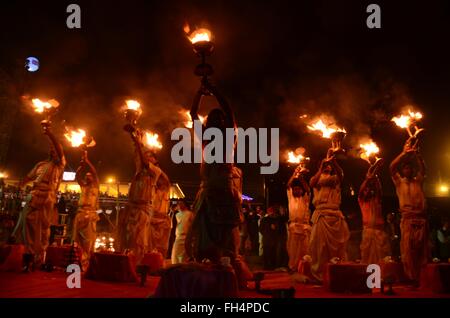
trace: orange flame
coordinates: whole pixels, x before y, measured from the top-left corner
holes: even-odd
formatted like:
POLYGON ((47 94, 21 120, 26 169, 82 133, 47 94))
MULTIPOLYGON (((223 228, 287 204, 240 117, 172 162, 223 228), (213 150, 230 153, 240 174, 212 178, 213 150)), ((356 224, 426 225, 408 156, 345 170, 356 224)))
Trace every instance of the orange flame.
POLYGON ((58 107, 59 105, 59 101, 58 103, 55 99, 51 99, 47 101, 43 101, 37 98, 33 98, 35 99, 32 99, 32 105, 36 113, 43 113, 45 110, 58 107))
POLYGON ((342 128, 337 127, 334 125, 330 124, 326 124, 322 119, 318 119, 315 123, 312 124, 307 126, 307 128, 313 131, 317 131, 321 132, 323 138, 331 138, 331 135, 336 132, 346 132, 346 130, 342 128))
POLYGON ((361 149, 362 151, 360 155, 361 159, 368 160, 369 160, 369 158, 379 153, 380 150, 376 143, 372 141, 369 142, 360 144, 361 149))
POLYGON ((287 161, 288 163, 299 164, 306 160, 310 159, 306 157, 301 154, 296 154, 292 151, 289 151, 288 153, 288 157, 287 161))
POLYGON ((395 122, 396 125, 401 128, 408 128, 416 121, 417 121, 421 120, 423 116, 422 113, 409 110, 408 109, 408 114, 401 114, 400 116, 396 116, 391 119, 391 121, 395 122))
POLYGON ((78 147, 85 143, 86 132, 82 129, 79 129, 75 130, 68 130, 68 132, 64 134, 64 135, 69 142, 70 142, 72 147, 78 147))
MULTIPOLYGON (((189 35, 188 36, 189 40, 194 44, 198 42, 203 42, 201 41, 207 42, 211 41, 212 36, 210 31, 209 30, 204 28, 201 28, 194 31, 189 35)), ((185 31, 190 29, 185 27, 185 31)), ((187 34, 189 32, 188 30, 187 34)))
POLYGON ((126 100, 126 103, 127 109, 138 111, 140 111, 140 103, 134 100, 126 100))
POLYGON ((145 145, 151 149, 160 149, 164 146, 162 144, 158 139, 158 134, 150 132, 145 132, 145 145))
MULTIPOLYGON (((193 123, 192 119, 188 110, 180 110, 179 113, 183 116, 184 122, 184 126, 189 129, 193 128, 193 123)), ((198 115, 199 119, 203 125, 205 123, 207 116, 198 115)))

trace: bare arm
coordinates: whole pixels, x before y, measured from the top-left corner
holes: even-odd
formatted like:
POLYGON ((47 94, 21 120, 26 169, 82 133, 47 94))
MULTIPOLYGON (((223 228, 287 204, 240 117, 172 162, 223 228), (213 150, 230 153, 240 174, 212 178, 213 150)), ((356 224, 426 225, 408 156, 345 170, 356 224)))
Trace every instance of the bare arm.
POLYGON ((167 175, 163 172, 161 172, 157 181, 158 188, 160 188, 166 190, 170 189, 170 181, 167 175))
POLYGON ((197 120, 199 119, 198 112, 199 107, 203 93, 202 89, 201 89, 199 90, 198 90, 194 98, 191 109, 190 113, 191 119, 192 121, 197 120))
POLYGON ((44 127, 44 133, 49 139, 51 144, 54 148, 58 157, 59 161, 63 163, 65 162, 64 154, 62 146, 58 141, 52 132, 51 133, 50 127, 44 127))
POLYGON ((292 185, 292 183, 294 179, 299 177, 300 173, 300 166, 298 166, 295 170, 294 172, 290 178, 287 184, 287 186, 289 189, 292 185))
POLYGON ((77 168, 76 175, 76 179, 77 183, 81 186, 85 186, 86 184, 87 183, 83 180, 82 173, 83 169, 84 171, 84 161, 80 162, 80 166, 77 168))
POLYGON ((329 160, 327 159, 323 159, 319 168, 316 174, 311 178, 310 183, 311 188, 312 188, 316 187, 324 168, 325 163, 329 160))
POLYGON ((330 161, 330 162, 333 167, 333 168, 336 172, 336 174, 338 178, 340 183, 342 183, 344 175, 343 169, 340 166, 337 161, 335 157, 333 156, 330 161))
POLYGON ((417 161, 419 170, 418 173, 417 177, 422 181, 424 180, 426 173, 426 168, 425 163, 420 153, 421 152, 417 152, 419 151, 415 152, 415 157, 417 161))
POLYGON ((402 153, 401 153, 391 162, 390 167, 390 171, 391 177, 395 180, 396 180, 399 166, 400 162, 407 156, 407 153, 403 151, 402 153))
POLYGON ((206 89, 216 97, 216 99, 223 110, 226 116, 227 122, 229 127, 235 127, 236 124, 234 114, 228 102, 218 90, 217 88, 207 81, 205 81, 204 84, 206 89))
POLYGON ((97 186, 100 183, 99 180, 97 172, 95 167, 91 162, 88 157, 87 152, 88 151, 84 151, 83 155, 83 159, 85 163, 89 169, 93 176, 94 180, 97 186))

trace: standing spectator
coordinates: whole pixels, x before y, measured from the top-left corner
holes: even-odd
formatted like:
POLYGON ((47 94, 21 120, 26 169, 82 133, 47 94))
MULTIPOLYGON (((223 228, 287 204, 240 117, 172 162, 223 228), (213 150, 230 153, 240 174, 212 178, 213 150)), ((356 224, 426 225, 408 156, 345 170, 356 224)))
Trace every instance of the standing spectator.
POLYGON ((251 209, 248 213, 247 222, 247 230, 251 245, 251 254, 257 256, 259 253, 259 223, 261 218, 259 214, 251 209))
POLYGON ((173 245, 171 258, 172 260, 172 264, 182 263, 187 262, 188 256, 186 250, 186 237, 192 224, 193 219, 194 217, 192 211, 188 210, 188 205, 182 199, 178 204, 179 209, 176 215, 176 237, 173 245))
POLYGON ((166 258, 170 258, 172 254, 172 250, 175 239, 177 223, 176 214, 179 212, 177 204, 172 204, 169 209, 169 210, 168 214, 171 221, 171 229, 169 239, 168 252, 166 258))
POLYGON ((450 236, 449 221, 444 219, 442 227, 437 230, 437 248, 438 254, 440 259, 445 262, 449 260, 450 258, 450 236))
POLYGON ((284 266, 285 257, 284 253, 286 250, 285 246, 286 242, 286 223, 284 219, 274 207, 270 207, 267 211, 267 215, 261 218, 260 231, 263 237, 263 247, 264 269, 270 270, 284 266))
MULTIPOLYGON (((256 206, 256 214, 257 214, 259 218, 258 225, 258 229, 259 229, 261 225, 261 221, 264 216, 265 216, 265 212, 262 210, 261 206, 256 206)), ((259 245, 258 255, 261 256, 263 255, 263 237, 260 231, 259 231, 258 235, 258 239, 259 245)))
POLYGON ((246 252, 246 243, 249 236, 248 229, 248 223, 249 211, 247 206, 243 206, 242 208, 243 220, 240 225, 239 227, 240 233, 240 254, 245 256, 246 252))

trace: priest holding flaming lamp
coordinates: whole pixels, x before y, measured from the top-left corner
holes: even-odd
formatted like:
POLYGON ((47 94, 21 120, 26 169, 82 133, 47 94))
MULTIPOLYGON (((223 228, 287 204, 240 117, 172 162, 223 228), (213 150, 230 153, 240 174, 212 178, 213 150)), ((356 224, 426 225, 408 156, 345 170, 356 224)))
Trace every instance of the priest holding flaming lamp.
POLYGON ((87 138, 83 130, 78 130, 78 132, 71 131, 65 134, 66 138, 70 141, 73 147, 80 147, 82 150, 82 156, 79 167, 76 172, 76 178, 81 190, 78 206, 78 210, 74 220, 74 224, 72 233, 72 241, 78 243, 82 250, 82 254, 81 263, 83 271, 86 271, 89 264, 90 255, 94 248, 96 237, 96 224, 99 219, 97 212, 98 207, 99 189, 100 184, 96 169, 89 159, 87 149, 95 144, 92 137, 87 138), (78 139, 80 131, 83 137, 78 139))
POLYGON ((161 170, 156 165, 157 161, 152 150, 145 147, 144 142, 149 141, 157 142, 157 135, 142 132, 137 126, 137 122, 141 114, 140 104, 136 101, 126 100, 125 117, 129 123, 123 127, 130 135, 135 147, 135 157, 136 171, 129 189, 127 206, 120 218, 118 231, 119 247, 122 250, 129 250, 133 252, 136 258, 137 264, 140 264, 144 254, 149 248, 150 228, 150 220, 152 213, 152 205, 157 182, 161 174, 161 170))
POLYGON ((416 285, 419 283, 420 272, 422 267, 426 265, 429 256, 428 239, 428 223, 426 209, 426 202, 423 187, 425 176, 425 163, 419 151, 418 142, 419 142, 418 135, 423 129, 416 128, 414 135, 410 132, 409 128, 411 121, 409 121, 401 128, 407 128, 410 136, 404 146, 402 153, 393 160, 390 166, 391 176, 395 186, 399 202, 399 208, 401 216, 401 222, 400 226, 401 234, 401 240, 400 244, 401 256, 405 273, 416 285))
POLYGON ((380 150, 372 140, 371 142, 359 145, 362 149, 361 158, 369 163, 370 167, 362 184, 359 191, 358 200, 362 215, 363 226, 362 239, 360 247, 361 251, 361 262, 368 264, 374 264, 379 263, 382 259, 390 254, 390 246, 388 237, 384 230, 384 218, 382 212, 382 207, 381 203, 382 197, 382 186, 378 174, 382 165, 383 160, 375 156, 380 150))
POLYGON ((20 188, 32 181, 31 199, 22 210, 17 224, 13 233, 18 239, 18 241, 24 244, 26 249, 24 256, 24 271, 30 271, 33 265, 40 266, 44 260, 45 251, 49 243, 50 225, 57 223, 58 214, 55 206, 56 200, 56 196, 63 174, 66 161, 62 146, 56 138, 51 129, 51 116, 59 104, 54 100, 47 102, 43 102, 38 99, 33 99, 33 106, 36 112, 41 114, 45 114, 47 118, 41 122, 43 133, 47 136, 50 143, 50 150, 48 159, 38 163, 24 179, 20 184, 20 188))
MULTIPOLYGON (((233 265, 240 287, 246 287, 246 281, 253 277, 239 254, 240 239, 239 224, 243 220, 241 202, 241 193, 238 185, 242 183, 242 176, 237 171, 232 163, 215 163, 209 164, 204 161, 205 151, 202 152, 203 159, 200 170, 201 184, 194 203, 194 211, 195 215, 192 226, 186 240, 186 248, 188 255, 196 261, 201 262, 206 259, 214 264, 227 263, 233 265)), ((224 135, 227 128, 237 129, 234 114, 229 104, 215 86, 211 85, 207 77, 213 73, 212 67, 205 63, 206 56, 212 53, 214 47, 211 41, 211 33, 205 29, 198 29, 192 33, 189 38, 193 45, 194 52, 202 58, 202 63, 196 67, 194 74, 201 77, 201 86, 194 98, 190 114, 193 121, 199 120, 198 111, 202 96, 215 96, 220 108, 211 109, 205 121, 203 129, 213 127, 221 130, 224 135)), ((203 141, 203 148, 215 141, 203 141)), ((224 154, 223 162, 228 162, 226 156, 232 155, 234 148, 231 154, 224 154)))
POLYGON ((310 187, 305 179, 305 175, 308 171, 305 166, 305 162, 309 160, 309 158, 305 158, 302 153, 296 155, 291 151, 288 155, 288 162, 298 164, 287 185, 287 190, 289 217, 287 249, 289 257, 289 270, 296 271, 299 263, 303 256, 309 254, 309 243, 311 230, 310 219, 310 209, 309 207, 311 195, 310 187))
POLYGON ((310 180, 310 185, 313 189, 314 194, 313 201, 315 208, 312 218, 312 225, 310 245, 310 252, 312 260, 311 271, 313 276, 317 281, 322 282, 325 265, 333 258, 346 259, 346 254, 347 242, 350 235, 346 221, 340 209, 341 199, 341 187, 343 179, 343 171, 336 159, 335 155, 336 149, 329 149, 327 156, 321 163, 319 170, 310 180))

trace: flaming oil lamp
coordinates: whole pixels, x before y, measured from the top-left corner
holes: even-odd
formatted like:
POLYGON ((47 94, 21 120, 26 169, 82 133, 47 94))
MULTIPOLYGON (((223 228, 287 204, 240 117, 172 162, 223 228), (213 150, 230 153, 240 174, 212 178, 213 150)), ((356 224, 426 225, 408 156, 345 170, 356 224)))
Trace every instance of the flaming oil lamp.
POLYGON ((371 165, 372 165, 380 159, 380 158, 376 157, 380 150, 376 143, 371 140, 372 141, 370 141, 366 143, 361 143, 360 146, 361 149, 360 158, 366 161, 371 165))
POLYGON ((66 139, 70 142, 71 146, 75 148, 79 148, 84 151, 87 151, 88 148, 94 147, 97 144, 92 136, 87 136, 86 131, 82 129, 70 129, 66 127, 66 132, 64 135, 66 139))
MULTIPOLYGON (((206 62, 206 57, 211 55, 214 50, 214 45, 211 41, 212 37, 211 32, 207 29, 201 28, 192 32, 188 37, 191 42, 193 46, 193 50, 196 55, 200 57, 201 63, 197 65, 194 71, 194 74, 205 79, 206 78, 214 73, 212 66, 206 62)), ((184 30, 189 32, 189 26, 184 30)))
POLYGON ((47 101, 44 101, 38 98, 33 98, 31 101, 31 105, 36 113, 45 115, 45 119, 41 121, 41 123, 42 127, 46 130, 47 129, 51 126, 51 119, 53 115, 57 112, 59 106, 59 102, 54 99, 51 99, 47 101))
POLYGON ((134 100, 126 100, 126 104, 125 108, 124 115, 126 119, 132 126, 136 126, 138 120, 142 113, 142 110, 140 106, 140 103, 134 100))
POLYGON ((417 138, 418 136, 424 129, 418 127, 418 123, 423 117, 422 113, 418 112, 411 111, 409 108, 407 112, 398 116, 392 118, 391 121, 392 121, 399 127, 407 130, 409 137, 413 137, 417 138), (414 134, 411 130, 411 126, 415 127, 414 128, 414 134))

